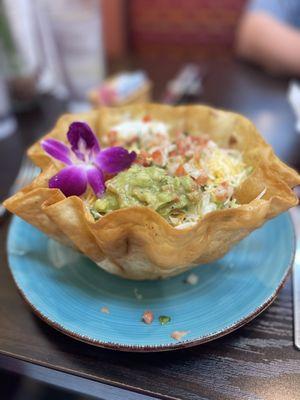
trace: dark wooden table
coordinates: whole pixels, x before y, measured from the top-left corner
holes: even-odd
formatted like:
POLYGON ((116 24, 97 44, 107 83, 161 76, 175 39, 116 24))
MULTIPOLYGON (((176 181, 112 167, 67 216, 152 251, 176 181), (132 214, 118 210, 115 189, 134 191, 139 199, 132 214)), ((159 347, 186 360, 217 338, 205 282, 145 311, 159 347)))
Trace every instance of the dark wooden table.
MULTIPOLYGON (((59 333, 34 316, 21 299, 12 281, 7 264, 5 245, 8 220, 1 225, 0 232, 1 253, 0 275, 0 364, 18 373, 25 373, 30 369, 31 373, 39 379, 74 389, 106 399, 143 399, 152 398, 198 400, 238 399, 293 400, 300 399, 300 354, 293 346, 293 328, 291 282, 287 283, 272 306, 248 325, 225 337, 204 345, 180 351, 154 354, 131 354, 96 348, 76 341, 59 333)), ((300 137, 294 131, 294 117, 286 99, 287 81, 274 79, 251 67, 236 63, 229 62, 207 65, 202 101, 215 106, 240 111, 252 119, 282 158, 295 166, 299 166, 300 137)), ((37 109, 19 115, 19 133, 0 143, 0 195, 4 195, 17 170, 22 149, 49 128, 62 109, 62 105, 50 98, 43 98, 37 109)), ((175 66, 158 69, 155 63, 140 62, 140 66, 146 66, 158 89, 154 94, 158 100, 162 84, 175 73, 175 66)))

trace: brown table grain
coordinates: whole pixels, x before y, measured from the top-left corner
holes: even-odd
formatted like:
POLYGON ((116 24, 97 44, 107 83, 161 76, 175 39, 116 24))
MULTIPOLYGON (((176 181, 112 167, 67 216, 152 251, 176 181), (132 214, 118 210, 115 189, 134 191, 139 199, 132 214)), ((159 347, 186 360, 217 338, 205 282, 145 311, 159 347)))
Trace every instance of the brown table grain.
MULTIPOLYGON (((6 236, 9 219, 0 225, 0 355, 0 365, 9 364, 12 369, 22 373, 22 363, 13 360, 22 360, 39 372, 41 379, 51 381, 51 370, 63 371, 62 380, 72 377, 73 385, 91 387, 100 382, 93 394, 106 399, 141 399, 152 398, 198 400, 240 399, 291 400, 300 399, 300 353, 293 346, 291 281, 289 280, 274 303, 266 311, 244 327, 225 337, 204 345, 174 352, 151 354, 130 354, 92 347, 65 336, 38 319, 22 301, 12 281, 7 264, 6 253, 6 236)), ((273 78, 254 68, 235 62, 221 62, 204 66, 207 70, 201 101, 215 106, 240 111, 252 119, 275 149, 278 155, 294 166, 299 167, 300 136, 294 133, 294 118, 286 99, 287 81, 273 78)), ((19 130, 16 135, 0 143, 0 196, 4 195, 16 172, 23 148, 48 129, 64 106, 49 97, 43 97, 35 110, 18 115, 19 130)), ((175 73, 177 66, 158 66, 152 61, 129 62, 130 67, 145 66, 156 85, 155 98, 159 99, 163 85, 175 73)))

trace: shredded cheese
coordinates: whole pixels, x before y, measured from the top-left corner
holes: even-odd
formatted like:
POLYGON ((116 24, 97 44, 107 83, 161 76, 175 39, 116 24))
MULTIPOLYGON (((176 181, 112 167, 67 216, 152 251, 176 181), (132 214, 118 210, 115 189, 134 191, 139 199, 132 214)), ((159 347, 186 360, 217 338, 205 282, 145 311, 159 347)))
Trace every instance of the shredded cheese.
MULTIPOLYGON (((176 137, 171 137, 169 126, 162 122, 146 118, 124 121, 112 127, 112 131, 117 132, 117 139, 132 149, 142 154, 141 163, 146 167, 152 163, 166 169, 170 175, 189 175, 195 182, 199 200, 196 206, 187 209, 185 213, 181 215, 175 213, 168 216, 168 221, 179 230, 194 226, 197 221, 208 213, 224 208, 234 208, 239 206, 233 196, 234 191, 249 175, 252 169, 243 162, 243 154, 238 150, 221 148, 206 135, 198 136, 189 136, 179 132, 176 137)), ((265 194, 264 190, 256 199, 260 198, 265 194)))

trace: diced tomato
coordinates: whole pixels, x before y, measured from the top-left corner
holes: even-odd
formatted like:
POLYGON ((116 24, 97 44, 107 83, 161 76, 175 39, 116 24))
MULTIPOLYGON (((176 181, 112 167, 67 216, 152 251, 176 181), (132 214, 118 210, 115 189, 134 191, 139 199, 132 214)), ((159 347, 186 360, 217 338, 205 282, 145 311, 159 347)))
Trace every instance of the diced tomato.
POLYGON ((185 149, 184 142, 182 141, 177 141, 176 146, 177 144, 177 150, 180 155, 184 155, 185 151, 185 149))
POLYGON ((114 140, 117 138, 117 133, 118 135, 117 131, 112 130, 112 132, 111 130, 108 134, 109 139, 114 140))
POLYGON ((151 154, 151 158, 152 157, 154 163, 161 166, 163 165, 163 156, 161 150, 157 150, 155 151, 151 154))
POLYGON ((201 155, 199 151, 196 150, 193 156, 194 160, 197 162, 199 162, 200 158, 201 155))
POLYGON ((181 163, 181 165, 179 165, 175 172, 175 175, 178 176, 182 176, 186 175, 186 172, 184 167, 181 163))
POLYGON ((117 144, 117 140, 118 132, 113 130, 109 132, 108 133, 108 141, 110 146, 113 146, 117 144))
POLYGON ((215 193, 215 197, 217 201, 225 201, 227 197, 227 191, 224 187, 220 186, 217 189, 216 187, 215 193))
POLYGON ((142 318, 143 322, 147 324, 151 324, 153 322, 154 316, 152 311, 147 310, 147 311, 144 312, 142 318))
POLYGON ((190 136, 192 141, 195 143, 199 144, 200 146, 204 146, 208 143, 209 139, 209 138, 210 137, 206 136, 200 135, 202 136, 190 136))
POLYGON ((152 119, 150 115, 145 115, 142 120, 143 120, 144 123, 147 123, 151 121, 152 119))
POLYGON ((185 155, 194 151, 193 144, 190 137, 185 137, 185 136, 179 140, 176 141, 177 149, 179 154, 181 155, 185 155))
POLYGON ((191 332, 188 331, 174 331, 173 333, 172 331, 171 337, 176 340, 180 340, 181 338, 185 336, 189 333, 191 332))
POLYGON ((130 145, 137 141, 138 137, 136 134, 135 136, 131 137, 127 142, 128 145, 130 145))
POLYGON ((229 186, 230 185, 226 182, 223 182, 216 188, 215 193, 215 197, 217 201, 224 201, 231 197, 233 193, 233 188, 229 186))
POLYGON ((177 155, 177 151, 175 150, 174 150, 169 153, 169 157, 173 157, 177 155))
POLYGON ((201 170, 201 175, 199 175, 196 179, 196 183, 201 186, 203 186, 207 183, 208 179, 208 175, 207 174, 205 171, 206 170, 201 170))
POLYGON ((175 134, 176 139, 182 139, 183 135, 182 131, 176 131, 175 134))
POLYGON ((137 156, 135 163, 145 166, 145 167, 151 165, 151 159, 149 153, 143 150, 141 150, 141 151, 137 156))

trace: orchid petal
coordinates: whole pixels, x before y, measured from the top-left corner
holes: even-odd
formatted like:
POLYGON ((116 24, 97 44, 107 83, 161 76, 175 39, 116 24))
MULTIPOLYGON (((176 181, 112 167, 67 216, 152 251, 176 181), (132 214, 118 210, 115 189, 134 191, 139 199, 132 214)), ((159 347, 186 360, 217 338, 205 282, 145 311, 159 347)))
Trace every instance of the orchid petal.
POLYGON ((107 173, 113 174, 121 171, 130 167, 136 157, 136 153, 134 151, 130 153, 125 149, 121 147, 111 147, 100 151, 97 155, 94 161, 100 169, 107 173))
POLYGON ((100 150, 99 142, 97 138, 87 123, 83 122, 73 122, 69 127, 67 135, 68 140, 71 145, 72 150, 80 160, 84 161, 85 159, 84 155, 84 151, 88 150, 92 150, 97 154, 100 150))
POLYGON ((80 196, 86 191, 87 183, 87 176, 85 168, 81 166, 77 165, 72 165, 66 167, 61 170, 49 180, 49 188, 57 188, 61 190, 66 197, 74 195, 80 196))
POLYGON ((88 183, 92 188, 97 197, 101 197, 102 195, 105 191, 105 185, 104 176, 101 170, 100 170, 95 167, 91 167, 86 170, 88 183))
POLYGON ((73 164, 70 158, 70 149, 62 142, 55 139, 50 138, 42 141, 41 140, 41 145, 44 151, 52 157, 68 165, 69 165, 73 164))

